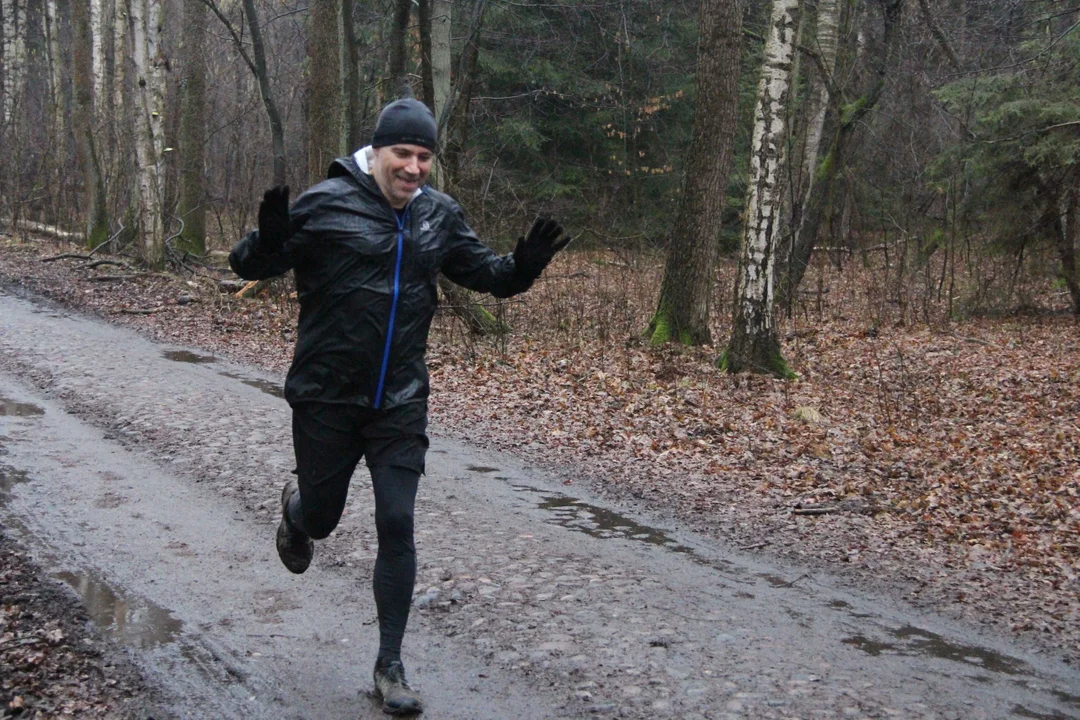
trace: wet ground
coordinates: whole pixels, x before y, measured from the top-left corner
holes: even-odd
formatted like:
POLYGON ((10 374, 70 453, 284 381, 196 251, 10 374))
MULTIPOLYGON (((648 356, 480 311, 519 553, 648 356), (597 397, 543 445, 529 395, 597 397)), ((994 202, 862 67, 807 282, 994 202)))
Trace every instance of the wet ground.
MULTIPOLYGON (((1053 657, 907 608, 894 599, 851 591, 821 574, 736 551, 625 508, 611 507, 505 455, 482 452, 442 437, 436 427, 417 511, 419 578, 405 661, 434 718, 718 718, 817 717, 1080 718, 1080 673, 1053 657)), ((80 595, 98 628, 133 650, 152 682, 162 687, 178 717, 267 718, 382 717, 365 694, 377 640, 369 579, 375 550, 371 500, 365 473, 358 472, 347 513, 335 535, 318 546, 314 566, 302 577, 283 570, 272 548, 278 493, 291 465, 287 407, 279 395, 280 381, 195 349, 153 345, 137 335, 38 301, 0 293, 0 519, 31 548, 40 564, 80 595)))

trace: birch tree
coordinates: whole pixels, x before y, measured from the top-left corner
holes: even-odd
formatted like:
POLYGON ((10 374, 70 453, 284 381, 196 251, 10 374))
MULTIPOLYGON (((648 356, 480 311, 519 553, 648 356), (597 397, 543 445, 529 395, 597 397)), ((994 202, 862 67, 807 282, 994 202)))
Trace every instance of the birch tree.
POLYGON ((165 85, 164 75, 165 65, 161 33, 164 27, 164 0, 131 0, 131 13, 133 24, 133 54, 136 82, 135 144, 137 165, 136 172, 136 196, 138 204, 138 228, 142 238, 142 257, 152 267, 163 267, 165 258, 164 235, 164 146, 162 117, 165 85))
POLYGON ((783 267, 777 274, 780 307, 789 305, 808 267, 821 227, 831 216, 833 194, 838 184, 838 180, 847 165, 850 146, 857 130, 876 106, 884 91, 897 38, 903 0, 878 0, 882 15, 882 37, 874 52, 866 52, 866 60, 870 65, 864 74, 867 79, 865 85, 852 91, 833 81, 829 108, 834 128, 830 134, 828 146, 823 157, 819 156, 814 173, 815 177, 803 204, 797 230, 781 260, 783 267))
MULTIPOLYGON (((794 256, 798 240, 805 231, 806 208, 810 201, 814 188, 823 136, 830 106, 838 48, 840 17, 839 0, 819 0, 816 4, 814 35, 804 51, 812 55, 814 61, 809 76, 805 113, 806 117, 798 173, 791 173, 792 187, 786 196, 790 201, 781 218, 781 227, 778 238, 782 245, 777 265, 778 281, 784 288, 791 283, 784 283, 784 274, 791 266, 785 259, 794 256)), ((790 311, 790 296, 785 296, 777 305, 790 311)))
POLYGON ((93 97, 96 104, 100 105, 103 98, 106 72, 106 64, 105 31, 107 24, 105 5, 106 0, 90 0, 90 24, 92 43, 92 69, 93 97))
POLYGON ((7 126, 14 122, 15 111, 23 89, 26 61, 25 39, 26 33, 26 0, 1 0, 0 7, 2 14, 2 28, 3 96, 0 105, 0 126, 7 126))
POLYGON ((180 62, 183 75, 181 85, 180 158, 179 199, 177 213, 184 225, 178 249, 200 255, 205 252, 205 211, 204 198, 206 122, 206 41, 207 19, 206 6, 199 0, 184 0, 184 30, 180 46, 180 62))
POLYGON ((71 9, 73 40, 73 86, 74 90, 73 125, 83 181, 84 213, 84 228, 88 247, 95 248, 109 238, 104 176, 93 123, 94 89, 92 41, 92 14, 89 0, 72 0, 71 9))
POLYGON ((782 357, 773 312, 775 243, 781 205, 783 149, 785 144, 787 105, 791 87, 793 53, 795 48, 799 16, 799 0, 774 0, 766 38, 763 63, 754 119, 748 189, 731 340, 720 362, 722 368, 730 372, 751 371, 785 377, 793 376, 782 357))
POLYGON ((654 345, 673 341, 693 345, 710 343, 710 302, 714 285, 714 270, 727 178, 730 172, 737 123, 738 89, 740 72, 742 11, 738 0, 701 0, 699 14, 698 60, 693 138, 687 152, 684 191, 669 246, 657 309, 648 328, 649 341, 654 345))
POLYGON ((313 0, 309 3, 310 25, 307 48, 309 62, 308 97, 308 176, 310 184, 324 179, 331 162, 342 153, 342 77, 340 17, 341 0, 313 0))

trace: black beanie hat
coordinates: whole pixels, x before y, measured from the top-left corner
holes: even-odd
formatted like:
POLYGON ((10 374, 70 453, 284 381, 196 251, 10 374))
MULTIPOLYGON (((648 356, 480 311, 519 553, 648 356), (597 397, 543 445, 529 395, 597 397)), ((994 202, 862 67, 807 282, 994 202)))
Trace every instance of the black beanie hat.
POLYGON ((413 98, 403 98, 390 103, 383 109, 378 118, 371 145, 376 148, 399 144, 407 144, 418 145, 434 152, 436 147, 437 126, 433 114, 425 104, 413 98))

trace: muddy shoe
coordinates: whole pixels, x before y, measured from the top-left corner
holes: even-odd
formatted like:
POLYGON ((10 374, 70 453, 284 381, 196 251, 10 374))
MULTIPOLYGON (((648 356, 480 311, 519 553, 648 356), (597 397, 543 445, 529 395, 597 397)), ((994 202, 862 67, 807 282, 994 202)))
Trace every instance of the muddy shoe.
POLYGON ((282 518, 277 531, 276 540, 276 546, 280 559, 288 570, 296 574, 301 574, 308 568, 313 556, 313 542, 309 536, 302 532, 293 528, 287 520, 287 507, 290 497, 299 490, 294 480, 290 480, 285 485, 282 495, 282 518))
POLYGON ((409 686, 405 679, 405 673, 403 665, 400 661, 391 661, 385 665, 377 664, 374 671, 375 696, 382 700, 382 712, 393 715, 409 715, 418 714, 423 711, 422 704, 419 694, 409 686))

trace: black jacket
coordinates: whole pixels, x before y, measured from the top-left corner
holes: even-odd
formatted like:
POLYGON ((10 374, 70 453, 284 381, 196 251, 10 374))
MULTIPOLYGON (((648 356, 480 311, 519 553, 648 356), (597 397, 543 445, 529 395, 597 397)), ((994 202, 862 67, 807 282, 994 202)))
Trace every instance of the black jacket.
POLYGON ((329 178, 305 191, 290 208, 291 216, 309 216, 302 229, 292 235, 280 253, 267 254, 254 230, 235 246, 228 259, 233 270, 244 279, 266 279, 294 269, 300 307, 297 343, 283 393, 290 404, 311 401, 354 404, 374 408, 386 408, 428 398, 429 381, 425 360, 428 332, 438 302, 437 281, 440 270, 452 281, 473 290, 505 298, 528 289, 532 281, 517 276, 512 255, 499 256, 482 244, 466 223, 460 206, 448 196, 426 186, 411 199, 401 222, 366 169, 364 148, 355 155, 337 159, 330 168, 329 178))

